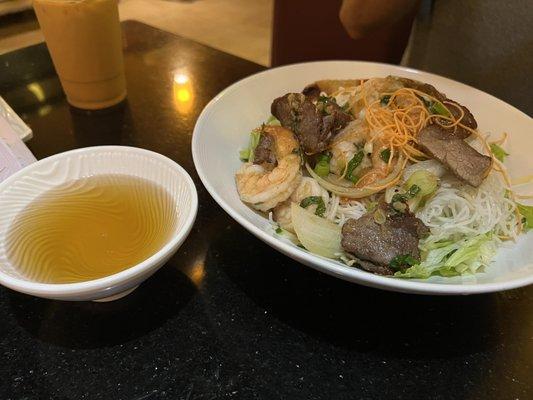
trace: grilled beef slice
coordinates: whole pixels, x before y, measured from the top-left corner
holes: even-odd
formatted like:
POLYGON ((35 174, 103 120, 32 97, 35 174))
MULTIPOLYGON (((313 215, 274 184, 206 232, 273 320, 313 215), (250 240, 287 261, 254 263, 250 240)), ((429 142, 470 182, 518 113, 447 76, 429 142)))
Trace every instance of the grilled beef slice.
POLYGON ((490 157, 483 155, 478 152, 463 140, 450 134, 448 130, 436 124, 426 126, 421 130, 418 136, 418 142, 419 146, 433 157, 442 163, 455 175, 462 180, 473 186, 478 187, 490 172, 492 161, 490 157))
POLYGON ((359 266, 365 270, 382 275, 391 275, 394 271, 388 266, 395 257, 409 255, 419 261, 420 255, 418 247, 419 239, 427 235, 429 231, 425 225, 408 210, 402 213, 395 210, 389 204, 381 203, 378 208, 387 216, 382 224, 377 223, 374 216, 374 212, 370 212, 357 219, 349 219, 342 227, 342 246, 344 250, 352 254, 361 260, 359 266))
MULTIPOLYGON (((477 129, 477 123, 473 115, 468 108, 455 101, 450 99, 443 93, 437 90, 434 86, 418 81, 406 78, 397 78, 404 87, 417 90, 435 98, 444 104, 455 118, 457 119, 461 116, 461 112, 458 107, 460 107, 464 114, 460 123, 472 129, 477 129)), ((461 126, 457 126, 449 133, 458 138, 464 139, 470 136, 471 132, 461 126)), ((444 124, 447 121, 442 120, 444 124)))
POLYGON ((315 154, 326 149, 330 139, 352 119, 351 115, 347 114, 336 103, 328 103, 323 109, 319 109, 312 101, 303 94, 299 93, 289 93, 274 100, 271 107, 272 114, 280 121, 282 126, 293 131, 296 135, 299 141, 301 146, 306 154, 315 154))
POLYGON ((263 130, 262 130, 258 144, 254 151, 253 163, 256 164, 261 165, 268 170, 272 170, 277 164, 277 161, 275 153, 275 144, 274 139, 271 134, 263 130))

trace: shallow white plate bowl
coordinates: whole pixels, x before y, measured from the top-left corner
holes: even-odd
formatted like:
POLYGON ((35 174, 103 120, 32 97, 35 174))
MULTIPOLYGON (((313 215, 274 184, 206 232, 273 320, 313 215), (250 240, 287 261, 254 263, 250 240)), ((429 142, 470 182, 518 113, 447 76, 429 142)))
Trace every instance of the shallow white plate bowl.
POLYGON ((119 298, 129 293, 156 271, 174 254, 190 232, 196 216, 198 204, 197 195, 194 183, 185 170, 175 162, 160 154, 139 148, 120 146, 98 146, 69 151, 46 158, 35 163, 14 174, 0 184, 0 284, 21 292, 41 297, 65 300, 94 300, 107 301, 119 298), (101 174, 123 174, 137 177, 152 181, 167 190, 172 197, 178 210, 178 222, 174 231, 165 245, 154 255, 138 264, 118 273, 102 278, 83 282, 67 284, 48 284, 31 281, 19 274, 16 265, 12 265, 6 256, 5 237, 14 218, 33 199, 51 188, 71 180, 101 174))
POLYGON ((533 122, 531 118, 517 109, 490 95, 468 86, 440 76, 396 66, 375 63, 344 61, 330 61, 299 64, 273 69, 251 76, 234 84, 215 97, 204 109, 195 126, 192 143, 192 151, 195 165, 202 181, 215 200, 239 223, 254 235, 276 249, 299 262, 336 277, 368 286, 403 292, 435 294, 469 294, 504 290, 527 285, 533 283, 533 232, 523 236, 514 246, 501 248, 495 260, 485 272, 474 276, 447 278, 433 277, 425 281, 408 280, 379 276, 320 257, 278 239, 270 233, 268 220, 253 211, 240 201, 234 182, 234 174, 241 164, 238 158, 238 150, 247 146, 250 131, 268 118, 273 99, 288 92, 300 92, 305 85, 320 79, 333 79, 383 77, 391 74, 415 79, 432 84, 439 90, 468 107, 477 119, 480 131, 500 136, 502 132, 508 132, 510 136, 506 148, 511 155, 506 163, 512 176, 522 176, 533 173, 530 151, 533 147, 533 122))

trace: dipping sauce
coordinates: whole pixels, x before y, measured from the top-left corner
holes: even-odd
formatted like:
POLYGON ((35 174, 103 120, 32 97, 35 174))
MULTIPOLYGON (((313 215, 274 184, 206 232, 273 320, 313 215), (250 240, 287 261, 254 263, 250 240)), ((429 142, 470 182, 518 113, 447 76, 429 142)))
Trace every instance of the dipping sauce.
POLYGON ((17 216, 8 231, 6 245, 8 258, 21 273, 30 280, 46 283, 72 283, 101 278, 124 270, 148 258, 160 250, 170 238, 177 225, 178 211, 172 197, 165 189, 154 183, 144 179, 125 175, 99 175, 67 182, 44 193, 33 200, 17 216))

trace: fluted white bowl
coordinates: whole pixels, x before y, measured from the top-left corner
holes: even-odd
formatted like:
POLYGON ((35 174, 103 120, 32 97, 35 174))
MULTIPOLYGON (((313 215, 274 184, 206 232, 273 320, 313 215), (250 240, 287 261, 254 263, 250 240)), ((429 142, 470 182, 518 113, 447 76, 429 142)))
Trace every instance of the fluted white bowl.
POLYGON ((99 146, 74 150, 58 154, 39 161, 16 173, 0 184, 0 284, 17 291, 41 297, 64 300, 113 300, 129 293, 156 271, 176 252, 188 235, 196 217, 198 202, 195 185, 188 173, 179 165, 170 159, 158 153, 138 148, 122 146, 99 146), (175 228, 167 242, 156 254, 134 266, 112 275, 93 280, 75 283, 61 284, 40 283, 25 278, 12 263, 6 255, 6 235, 14 219, 31 201, 44 192, 54 187, 75 179, 103 174, 123 174, 149 180, 166 189, 175 203, 178 214, 178 220, 175 228))

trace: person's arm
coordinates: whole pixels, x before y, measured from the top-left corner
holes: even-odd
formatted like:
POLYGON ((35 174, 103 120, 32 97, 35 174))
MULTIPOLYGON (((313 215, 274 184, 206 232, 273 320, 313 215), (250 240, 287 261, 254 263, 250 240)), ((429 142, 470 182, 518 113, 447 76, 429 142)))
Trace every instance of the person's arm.
POLYGON ((348 34, 354 39, 358 39, 379 28, 394 24, 413 11, 414 7, 418 6, 420 0, 343 0, 339 15, 341 21, 348 34))

